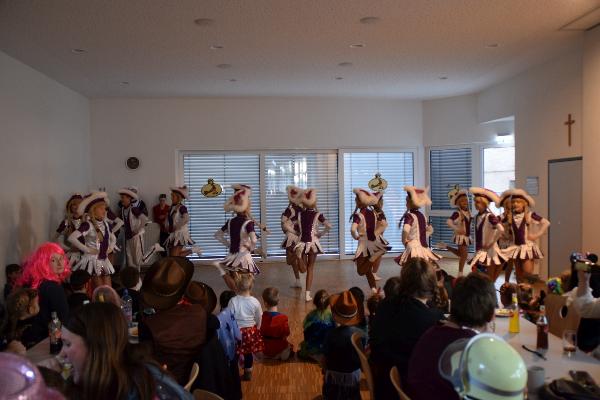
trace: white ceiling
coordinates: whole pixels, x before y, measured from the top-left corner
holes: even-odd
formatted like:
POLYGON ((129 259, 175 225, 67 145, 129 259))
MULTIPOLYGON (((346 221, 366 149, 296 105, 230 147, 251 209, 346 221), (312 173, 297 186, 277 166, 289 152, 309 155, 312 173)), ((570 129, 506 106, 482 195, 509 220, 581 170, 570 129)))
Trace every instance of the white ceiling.
POLYGON ((430 98, 456 95, 480 90, 560 53, 577 42, 582 32, 559 30, 563 26, 600 6, 599 0, 247 0, 0 0, 0 50, 14 57, 88 97, 226 96, 339 96, 405 98, 430 98), (359 19, 368 16, 380 17, 379 24, 360 24, 359 19), (193 22, 198 18, 215 19, 211 26, 199 26, 193 22), (349 48, 352 43, 365 43, 365 48, 349 48), (86 49, 87 53, 73 54, 73 48, 86 49), (223 50, 210 50, 210 45, 223 45, 223 50), (339 67, 339 62, 352 62, 352 67, 339 67), (232 64, 230 69, 216 68, 223 63, 232 64), (499 43, 498 48, 486 48, 489 43, 499 43))

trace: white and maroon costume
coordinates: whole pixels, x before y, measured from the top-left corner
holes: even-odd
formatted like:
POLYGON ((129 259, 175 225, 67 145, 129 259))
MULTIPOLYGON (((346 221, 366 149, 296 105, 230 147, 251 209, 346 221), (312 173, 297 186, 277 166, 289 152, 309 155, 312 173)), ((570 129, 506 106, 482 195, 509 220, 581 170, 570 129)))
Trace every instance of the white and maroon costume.
POLYGON ((378 240, 385 249, 385 253, 386 252, 392 249, 388 242, 383 236, 384 233, 388 226, 388 223, 383 209, 379 210, 379 211, 375 209, 374 211, 376 215, 377 219, 376 227, 375 232, 378 240))
POLYGON ((81 258, 81 251, 75 247, 68 241, 68 237, 81 225, 81 217, 72 214, 70 210, 71 204, 76 199, 80 200, 84 199, 82 195, 77 193, 72 195, 68 200, 66 204, 66 213, 65 218, 59 225, 56 231, 54 240, 65 250, 67 258, 69 259, 70 265, 75 265, 81 258))
MULTIPOLYGON (((485 211, 477 214, 475 218, 475 254, 470 263, 472 267, 478 265, 488 266, 493 265, 500 265, 507 259, 499 247, 497 241, 502 236, 504 229, 498 217, 492 213, 488 208, 485 211), (484 250, 484 247, 491 244, 490 248, 484 250)), ((471 187, 470 192, 476 197, 485 197, 489 203, 498 203, 498 197, 495 192, 488 189, 476 187, 471 187)))
POLYGON ((355 260, 361 257, 368 257, 372 262, 387 252, 387 246, 380 238, 376 231, 378 220, 377 215, 373 209, 372 206, 378 202, 383 193, 371 193, 363 189, 357 188, 353 189, 359 201, 363 206, 355 211, 352 217, 351 233, 353 238, 359 241, 354 258, 355 260))
MULTIPOLYGON (((164 247, 169 248, 177 246, 186 246, 194 244, 194 242, 191 238, 189 230, 189 214, 186 206, 180 203, 171 206, 165 224, 169 234, 164 247)), ((172 187, 171 191, 179 194, 184 199, 188 198, 188 188, 184 186, 182 187, 172 187)))
POLYGON ((429 261, 436 261, 442 258, 437 255, 429 248, 428 241, 429 236, 433 233, 433 229, 427 222, 426 218, 418 208, 430 205, 431 201, 425 189, 417 188, 413 186, 405 186, 404 189, 408 194, 412 202, 417 208, 411 209, 406 212, 399 223, 403 223, 402 234, 405 251, 398 257, 395 260, 398 264, 403 265, 410 259, 415 258, 422 258, 429 261))
POLYGON ((301 205, 302 189, 292 185, 290 185, 286 188, 289 200, 289 204, 281 216, 281 227, 286 237, 281 246, 283 248, 294 248, 298 241, 300 232, 298 222, 298 216, 302 209, 301 205))
POLYGON ((112 232, 109 222, 106 218, 100 221, 96 220, 93 216, 89 215, 86 218, 85 215, 89 213, 93 205, 102 202, 108 204, 108 198, 105 192, 94 192, 83 199, 79 206, 78 213, 85 216, 78 229, 71 233, 68 239, 71 244, 76 247, 83 253, 78 263, 72 266, 73 270, 84 269, 93 276, 109 275, 114 273, 114 268, 107 256, 114 250, 116 243, 116 238, 112 232), (99 254, 90 254, 92 249, 97 251, 99 254))
POLYGON ((143 263, 144 249, 144 240, 145 226, 148 221, 147 217, 139 207, 132 205, 138 203, 138 194, 129 188, 124 188, 118 191, 118 194, 128 196, 132 199, 128 207, 122 207, 120 211, 120 217, 123 222, 127 265, 139 269, 143 263))
MULTIPOLYGON (((505 253, 513 259, 520 260, 531 260, 542 259, 544 256, 536 242, 530 239, 530 235, 534 235, 538 237, 544 234, 550 225, 548 220, 531 211, 528 211, 517 214, 513 212, 511 227, 514 245, 508 248, 505 253)), ((526 201, 529 207, 533 207, 536 203, 531 196, 521 189, 511 189, 510 192, 511 199, 520 198, 526 201)))
POLYGON ((299 237, 299 241, 294 250, 299 257, 305 254, 312 252, 319 254, 324 253, 320 243, 320 237, 324 236, 331 229, 331 225, 327 220, 323 214, 316 210, 316 205, 317 199, 316 194, 316 190, 311 188, 303 191, 301 200, 305 208, 298 214, 299 237), (324 225, 324 230, 320 233, 318 228, 320 224, 324 225))
MULTIPOLYGON (((503 211, 500 218, 504 231, 502 235, 498 240, 499 248, 504 252, 508 248, 514 245, 514 240, 512 236, 512 229, 511 224, 508 217, 510 210, 503 209, 503 211)), ((496 203, 496 208, 504 208, 503 204, 506 199, 510 197, 510 192, 511 191, 507 190, 500 195, 498 203, 496 203)), ((504 253, 508 257, 509 256, 504 253)))
POLYGON ((463 210, 458 207, 458 200, 463 197, 468 197, 468 192, 464 189, 459 189, 450 199, 450 206, 457 209, 447 221, 447 225, 454 231, 452 242, 458 246, 463 245, 469 246, 471 243, 471 231, 472 217, 469 210, 463 210))
POLYGON ((224 206, 225 211, 229 211, 238 213, 236 216, 228 220, 215 234, 215 238, 229 248, 229 254, 222 260, 218 263, 226 269, 233 272, 244 272, 254 274, 261 273, 253 259, 252 254, 256 247, 257 239, 254 227, 254 221, 249 217, 251 188, 246 185, 233 185, 234 193, 224 206), (226 233, 229 238, 229 242, 223 238, 226 233))

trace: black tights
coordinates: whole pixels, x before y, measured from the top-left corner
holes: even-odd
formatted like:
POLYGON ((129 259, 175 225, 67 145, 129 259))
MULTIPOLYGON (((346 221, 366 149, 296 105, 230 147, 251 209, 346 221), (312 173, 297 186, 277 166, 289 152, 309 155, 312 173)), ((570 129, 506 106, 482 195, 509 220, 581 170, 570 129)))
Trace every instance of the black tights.
POLYGON ((244 369, 251 369, 253 366, 253 354, 249 353, 251 354, 244 354, 244 369))

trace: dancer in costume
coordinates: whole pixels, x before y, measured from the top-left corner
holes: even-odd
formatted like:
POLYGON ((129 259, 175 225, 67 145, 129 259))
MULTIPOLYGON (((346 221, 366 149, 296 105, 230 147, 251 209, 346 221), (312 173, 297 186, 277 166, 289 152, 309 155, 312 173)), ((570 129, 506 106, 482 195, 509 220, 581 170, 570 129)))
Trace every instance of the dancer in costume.
POLYGON ((295 248, 295 251, 298 258, 298 268, 301 273, 306 273, 305 299, 307 302, 312 300, 310 293, 313 279, 315 262, 318 254, 323 253, 320 242, 320 238, 328 233, 331 228, 331 225, 324 215, 317 210, 317 194, 315 189, 311 188, 303 191, 301 199, 304 209, 300 212, 298 217, 299 233, 299 241, 295 248), (323 231, 319 231, 319 224, 324 226, 323 231))
POLYGON ((114 251, 116 243, 116 238, 110 228, 110 224, 106 217, 106 212, 109 202, 106 192, 94 192, 84 197, 79 205, 78 212, 82 217, 82 221, 78 229, 73 232, 69 235, 68 239, 71 244, 79 249, 82 253, 81 260, 71 268, 74 270, 82 269, 87 271, 92 277, 94 286, 105 285, 111 285, 111 276, 114 272, 114 268, 107 256, 114 251))
POLYGON ((252 254, 256 247, 258 239, 255 230, 255 224, 250 212, 251 206, 250 198, 251 194, 251 190, 250 186, 237 184, 232 186, 235 192, 227 201, 224 205, 225 211, 236 213, 235 217, 230 219, 216 232, 214 236, 217 240, 225 245, 229 250, 228 256, 215 264, 220 273, 230 290, 236 291, 236 273, 243 273, 258 274, 260 271, 253 259, 252 254), (225 233, 229 238, 229 242, 225 238, 225 233))
POLYGON ((169 234, 164 246, 167 249, 170 256, 181 256, 186 257, 194 252, 200 254, 200 249, 194 246, 192 249, 185 249, 186 246, 190 246, 195 243, 191 238, 189 230, 189 214, 187 208, 183 203, 184 199, 188 199, 189 194, 186 186, 180 187, 171 187, 171 200, 172 202, 167 219, 166 224, 169 234))
POLYGON ((302 288, 298 266, 298 258, 294 250, 295 246, 298 244, 299 236, 298 215, 302 209, 301 203, 302 189, 292 185, 290 185, 286 188, 289 201, 289 204, 281 216, 281 226, 283 231, 286 236, 282 244, 282 248, 286 249, 286 263, 292 267, 295 278, 295 283, 290 287, 297 288, 302 288))
POLYGON ((507 249, 514 245, 514 239, 512 233, 512 208, 510 191, 507 190, 500 195, 499 201, 496 205, 497 208, 502 208, 503 212, 500 216, 500 220, 504 229, 504 231, 498 242, 499 247, 507 259, 503 267, 504 268, 505 282, 506 283, 510 282, 510 277, 514 268, 514 260, 510 258, 510 254, 506 255, 507 249))
POLYGON ((402 226, 402 241, 405 247, 405 251, 398 257, 394 260, 402 266, 408 261, 413 258, 421 258, 434 263, 441 258, 431 250, 428 244, 428 239, 433 233, 433 227, 427 223, 426 218, 419 209, 423 207, 431 205, 431 200, 427 193, 427 189, 418 188, 413 186, 405 186, 404 189, 407 193, 406 202, 407 210, 400 222, 402 226))
MULTIPOLYGON (((388 226, 388 223, 385 214, 383 210, 383 192, 379 192, 379 199, 377 203, 373 205, 373 209, 376 215, 377 219, 375 234, 378 240, 383 246, 386 252, 390 251, 392 248, 389 243, 383 236, 384 233, 388 226)), ((375 260, 373 264, 373 275, 375 280, 378 281, 383 279, 377 275, 382 259, 383 255, 375 260)))
POLYGON ((458 276, 462 276, 463 272, 468 256, 468 249, 471 244, 471 231, 472 217, 469 206, 468 191, 464 189, 455 188, 449 194, 449 198, 450 206, 457 209, 447 221, 447 225, 452 229, 453 233, 452 242, 458 247, 454 248, 442 243, 439 247, 444 248, 459 257, 459 267, 458 276))
POLYGON ((77 210, 83 197, 81 194, 77 193, 71 196, 66 203, 65 210, 65 219, 61 222, 54 235, 53 240, 59 244, 65 251, 70 264, 71 265, 75 265, 81 258, 81 252, 68 241, 70 234, 76 230, 81 223, 81 216, 79 215, 77 210))
POLYGON ((375 261, 380 259, 382 255, 386 253, 386 247, 379 239, 376 233, 377 221, 377 216, 372 207, 379 201, 382 193, 372 193, 360 188, 356 188, 352 190, 356 195, 355 199, 356 207, 352 216, 351 235, 358 243, 354 259, 359 276, 366 276, 369 285, 373 293, 377 293, 377 286, 373 271, 373 266, 375 261))
POLYGON ((124 221, 125 247, 127 266, 135 268, 139 270, 143 262, 144 250, 144 240, 145 226, 148 221, 147 217, 140 208, 133 205, 136 201, 139 205, 137 191, 134 191, 130 188, 123 188, 118 191, 121 205, 120 212, 120 218, 124 221))
POLYGON ((504 229, 497 216, 492 213, 489 209, 489 203, 498 203, 499 199, 496 193, 488 189, 473 186, 470 190, 474 197, 474 205, 478 213, 475 217, 475 254, 470 264, 474 270, 478 264, 485 268, 491 281, 495 282, 501 271, 502 265, 507 258, 503 254, 498 245, 498 239, 502 236, 504 229))
POLYGON ((548 220, 531 211, 531 207, 535 207, 535 202, 531 196, 525 191, 521 189, 511 189, 509 192, 511 198, 512 214, 512 220, 511 225, 514 244, 511 248, 507 249, 507 253, 514 260, 517 280, 520 283, 533 274, 535 260, 542 259, 543 255, 536 241, 545 234, 550 224, 548 220))

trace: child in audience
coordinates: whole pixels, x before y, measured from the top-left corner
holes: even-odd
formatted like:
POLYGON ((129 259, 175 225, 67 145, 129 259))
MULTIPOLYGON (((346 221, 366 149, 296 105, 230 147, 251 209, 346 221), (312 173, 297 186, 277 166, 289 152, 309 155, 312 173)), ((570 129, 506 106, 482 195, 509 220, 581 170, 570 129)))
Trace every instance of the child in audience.
POLYGON ((4 288, 4 300, 6 300, 13 290, 15 286, 17 281, 21 277, 22 271, 22 267, 18 264, 8 264, 5 269, 6 275, 6 282, 4 288))
POLYGON ((140 311, 140 306, 139 299, 140 293, 139 291, 142 285, 142 282, 140 278, 140 274, 138 269, 133 267, 126 267, 121 270, 119 274, 121 282, 123 288, 118 291, 118 294, 122 297, 124 294, 124 289, 126 289, 130 297, 131 295, 132 301, 133 313, 135 314, 140 311))
POLYGON ((120 308, 121 308, 121 300, 119 296, 115 290, 111 286, 105 285, 97 286, 94 290, 92 294, 92 302, 111 303, 120 308))
POLYGON ((328 332, 336 327, 329 305, 329 295, 326 290, 318 290, 315 294, 313 301, 315 308, 307 314, 303 322, 304 340, 300 345, 299 356, 304 359, 311 359, 320 363, 322 357, 324 340, 328 332))
POLYGON ((9 346, 9 350, 14 350, 19 348, 23 351, 15 351, 24 353, 25 348, 29 348, 36 344, 38 340, 31 328, 32 324, 32 319, 40 312, 39 299, 37 290, 26 288, 18 288, 12 294, 8 296, 6 304, 7 312, 7 316, 5 326, 3 326, 3 337, 7 342, 9 346))
POLYGON ((71 274, 69 283, 72 293, 68 296, 67 300, 69 307, 70 312, 72 312, 77 308, 90 301, 89 292, 89 283, 91 279, 91 275, 85 270, 76 270, 71 274))
POLYGON ((219 340, 229 361, 236 367, 236 375, 237 373, 237 365, 238 357, 236 353, 237 346, 241 343, 242 338, 241 333, 234 315, 232 309, 228 307, 230 300, 236 296, 235 291, 227 290, 221 293, 219 300, 221 311, 218 315, 220 326, 218 332, 219 340))
POLYGON ((262 314, 262 308, 260 302, 250 294, 253 287, 254 277, 252 273, 240 273, 236 283, 238 294, 230 300, 228 307, 232 309, 234 315, 242 335, 242 341, 237 351, 239 355, 243 355, 244 359, 244 369, 243 380, 247 381, 251 380, 254 357, 253 354, 258 353, 262 353, 264 349, 264 344, 263 339, 260 333, 260 329, 262 314))
POLYGON ((365 315, 365 295, 362 289, 356 286, 349 289, 349 290, 353 295, 355 299, 360 310, 360 314, 362 318, 356 326, 358 328, 362 330, 366 337, 367 333, 368 324, 365 315))
POLYGON ((287 337, 290 335, 290 331, 287 316, 278 312, 279 292, 277 288, 269 287, 264 290, 262 296, 266 309, 263 313, 261 322, 260 331, 263 337, 264 345, 264 355, 269 358, 279 359, 285 362, 293 353, 293 346, 287 341, 287 337))
POLYGON ((331 306, 333 317, 337 326, 328 333, 325 340, 323 351, 323 357, 324 381, 322 393, 324 400, 336 400, 341 399, 360 400, 360 385, 361 367, 360 360, 352 344, 352 335, 357 332, 362 332, 355 326, 365 318, 361 313, 361 309, 353 295, 349 290, 340 294, 331 296, 331 306))
POLYGON ((379 292, 372 295, 368 298, 366 303, 367 305, 367 310, 369 311, 369 315, 367 319, 368 330, 370 331, 371 329, 372 320, 373 320, 376 314, 378 305, 382 299, 382 296, 380 292, 379 292))

